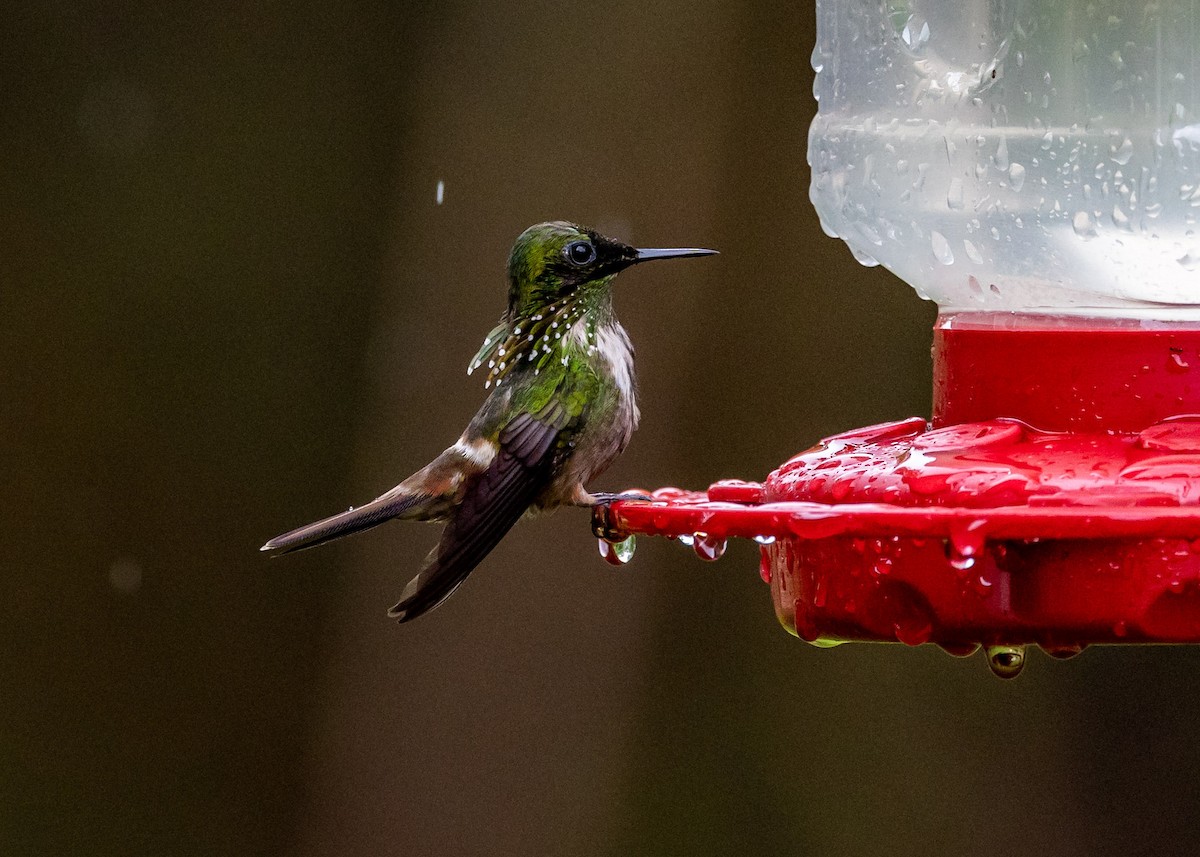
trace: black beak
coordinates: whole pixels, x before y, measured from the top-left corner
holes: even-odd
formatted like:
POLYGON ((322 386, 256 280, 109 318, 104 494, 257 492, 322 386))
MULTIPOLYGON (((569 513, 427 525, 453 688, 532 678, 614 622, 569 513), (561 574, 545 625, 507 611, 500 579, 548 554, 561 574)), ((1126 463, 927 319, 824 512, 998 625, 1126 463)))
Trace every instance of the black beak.
POLYGON ((637 249, 636 255, 630 264, 638 264, 642 262, 651 260, 714 255, 719 252, 711 249, 687 248, 674 248, 672 249, 637 249))

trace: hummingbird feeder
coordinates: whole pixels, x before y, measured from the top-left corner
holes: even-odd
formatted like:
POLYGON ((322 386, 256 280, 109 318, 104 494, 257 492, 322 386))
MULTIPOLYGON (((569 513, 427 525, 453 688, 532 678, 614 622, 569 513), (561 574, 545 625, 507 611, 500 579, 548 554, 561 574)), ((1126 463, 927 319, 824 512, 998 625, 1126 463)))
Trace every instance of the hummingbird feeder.
MULTIPOLYGON (((812 57, 819 110, 810 132, 811 197, 827 234, 842 238, 863 265, 884 265, 939 305, 933 348, 933 419, 915 418, 843 432, 801 452, 759 482, 722 481, 699 493, 662 488, 650 502, 619 502, 597 513, 596 532, 612 543, 636 533, 666 536, 691 544, 705 559, 719 556, 727 537, 755 538, 778 618, 790 632, 819 647, 854 641, 934 643, 956 656, 985 648, 992 671, 1007 678, 1020 672, 1028 644, 1065 658, 1097 643, 1200 643, 1200 90, 1200 11, 1191 3, 1169 0, 1142 8, 1114 0, 1033 4, 1010 0, 917 0, 884 4, 867 0, 817 0, 818 43, 812 57)), ((621 560, 624 547, 605 543, 601 552, 621 560)))

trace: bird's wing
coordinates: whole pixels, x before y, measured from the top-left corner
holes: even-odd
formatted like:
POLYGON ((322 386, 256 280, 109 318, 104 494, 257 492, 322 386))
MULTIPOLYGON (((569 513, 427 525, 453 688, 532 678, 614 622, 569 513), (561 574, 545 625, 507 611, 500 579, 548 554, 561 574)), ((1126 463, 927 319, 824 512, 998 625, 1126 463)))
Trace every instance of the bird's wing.
POLYGON ((514 525, 552 478, 558 458, 569 450, 568 420, 562 407, 552 406, 537 415, 522 413, 510 420, 499 433, 497 452, 487 468, 467 480, 459 505, 444 529, 440 542, 426 567, 406 586, 400 602, 389 611, 389 616, 403 622, 416 618, 443 602, 514 525))

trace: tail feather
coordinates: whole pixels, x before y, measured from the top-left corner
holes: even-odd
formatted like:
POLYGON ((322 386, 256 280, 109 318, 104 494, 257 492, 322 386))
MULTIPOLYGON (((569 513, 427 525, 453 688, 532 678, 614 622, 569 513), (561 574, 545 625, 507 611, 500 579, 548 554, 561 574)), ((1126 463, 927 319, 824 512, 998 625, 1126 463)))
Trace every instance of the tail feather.
POLYGON ((431 498, 423 495, 389 492, 366 505, 311 523, 271 539, 259 549, 280 555, 317 546, 332 540, 371 528, 399 516, 431 498))

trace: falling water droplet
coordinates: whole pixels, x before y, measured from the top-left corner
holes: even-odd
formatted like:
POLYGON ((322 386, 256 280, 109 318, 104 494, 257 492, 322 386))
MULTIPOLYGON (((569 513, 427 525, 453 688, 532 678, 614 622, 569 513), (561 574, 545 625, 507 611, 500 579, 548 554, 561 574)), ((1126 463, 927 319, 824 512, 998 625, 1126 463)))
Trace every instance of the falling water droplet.
POLYGON ((938 262, 944 265, 950 265, 954 263, 954 256, 948 241, 943 234, 934 229, 931 233, 931 244, 933 255, 938 262))
POLYGON ((1021 673, 1025 663, 1025 646, 1012 646, 994 645, 986 647, 986 655, 989 666, 994 675, 1004 679, 1012 679, 1021 673))
POLYGON ((600 555, 605 561, 614 566, 621 566, 629 563, 634 554, 636 546, 636 538, 633 534, 619 542, 612 542, 602 539, 598 539, 598 547, 600 555))
POLYGON ((715 561, 723 556, 727 547, 726 539, 709 535, 705 533, 699 532, 695 534, 693 548, 697 556, 704 561, 715 561))

